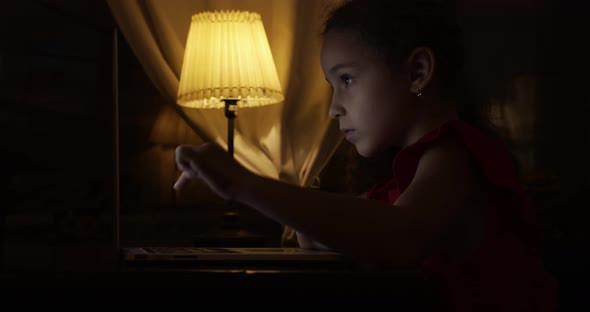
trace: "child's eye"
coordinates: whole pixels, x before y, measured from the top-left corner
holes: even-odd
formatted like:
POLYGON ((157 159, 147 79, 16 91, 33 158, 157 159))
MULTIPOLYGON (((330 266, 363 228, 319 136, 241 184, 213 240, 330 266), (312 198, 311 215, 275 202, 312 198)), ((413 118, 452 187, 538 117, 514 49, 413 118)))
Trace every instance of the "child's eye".
POLYGON ((340 77, 343 83, 345 88, 349 86, 352 82, 352 77, 351 77, 347 75, 343 75, 340 77))

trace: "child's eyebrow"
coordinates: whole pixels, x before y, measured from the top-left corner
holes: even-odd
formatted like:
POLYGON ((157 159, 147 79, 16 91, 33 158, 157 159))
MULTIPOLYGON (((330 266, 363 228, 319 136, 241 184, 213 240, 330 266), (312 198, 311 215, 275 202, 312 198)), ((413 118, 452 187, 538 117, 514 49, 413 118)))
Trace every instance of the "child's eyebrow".
POLYGON ((353 68, 357 66, 357 64, 353 62, 354 63, 342 63, 334 65, 329 71, 329 73, 333 73, 340 69, 345 68, 353 68))

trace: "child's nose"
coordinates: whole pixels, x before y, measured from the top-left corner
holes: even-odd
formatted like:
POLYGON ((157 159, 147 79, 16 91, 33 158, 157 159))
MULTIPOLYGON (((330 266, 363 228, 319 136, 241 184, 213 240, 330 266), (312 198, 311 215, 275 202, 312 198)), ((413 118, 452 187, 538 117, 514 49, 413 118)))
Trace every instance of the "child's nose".
POLYGON ((329 110, 329 114, 330 118, 335 119, 337 119, 343 115, 344 115, 344 110, 341 104, 333 96, 329 110))

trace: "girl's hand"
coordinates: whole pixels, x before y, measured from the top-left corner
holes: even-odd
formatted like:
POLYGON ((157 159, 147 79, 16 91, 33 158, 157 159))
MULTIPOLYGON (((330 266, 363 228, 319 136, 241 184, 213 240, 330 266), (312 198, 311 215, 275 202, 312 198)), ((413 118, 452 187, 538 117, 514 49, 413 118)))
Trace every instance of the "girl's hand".
POLYGON ((297 237, 297 241, 300 248, 306 249, 325 250, 331 250, 331 249, 319 242, 313 240, 306 236, 306 235, 299 232, 296 232, 297 237))
POLYGON ((206 143, 197 146, 193 145, 181 145, 176 148, 176 162, 178 169, 182 171, 180 176, 174 185, 174 189, 179 190, 184 187, 189 180, 194 179, 202 179, 213 191, 226 200, 233 200, 244 185, 247 185, 247 181, 253 174, 237 163, 227 152, 217 145, 213 143, 206 143))

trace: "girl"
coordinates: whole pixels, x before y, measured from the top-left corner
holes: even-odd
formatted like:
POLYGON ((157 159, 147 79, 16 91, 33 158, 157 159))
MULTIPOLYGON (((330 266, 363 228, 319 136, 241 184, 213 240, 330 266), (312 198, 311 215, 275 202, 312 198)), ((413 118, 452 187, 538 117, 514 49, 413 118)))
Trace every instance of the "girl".
POLYGON ((402 0, 395 1, 352 0, 332 12, 325 25, 320 60, 326 79, 334 90, 329 115, 338 121, 346 138, 362 157, 374 157, 395 148, 400 148, 391 165, 391 176, 373 187, 361 198, 305 189, 255 175, 232 160, 224 150, 213 144, 179 146, 176 151, 176 162, 182 173, 174 187, 179 190, 189 179, 203 179, 220 197, 245 204, 279 222, 297 230, 304 247, 325 245, 359 261, 379 265, 418 268, 430 276, 451 309, 458 311, 548 311, 554 308, 555 289, 552 280, 545 272, 537 250, 537 241, 532 223, 532 213, 520 188, 508 153, 498 141, 466 123, 464 119, 474 120, 467 107, 459 105, 456 96, 461 68, 461 35, 448 10, 432 1, 402 0))

